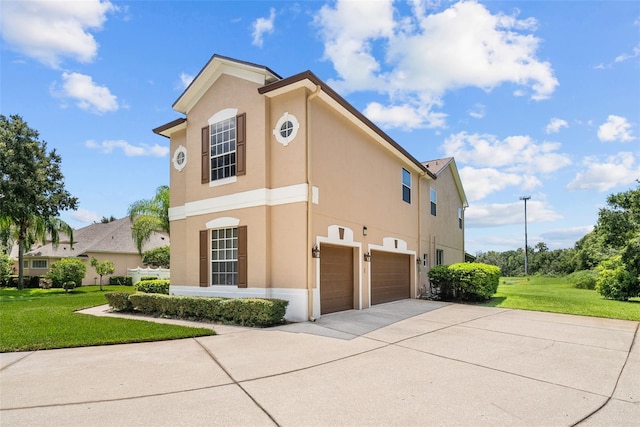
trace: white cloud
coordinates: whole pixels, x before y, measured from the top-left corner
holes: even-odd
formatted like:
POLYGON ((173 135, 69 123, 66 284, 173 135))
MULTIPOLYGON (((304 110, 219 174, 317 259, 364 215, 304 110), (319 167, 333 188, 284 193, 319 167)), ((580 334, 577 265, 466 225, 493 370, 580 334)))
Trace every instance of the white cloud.
POLYGON ((567 189, 572 190, 594 190, 603 192, 618 186, 632 184, 640 175, 640 165, 636 165, 635 158, 633 154, 629 152, 621 152, 602 160, 595 156, 586 157, 582 163, 586 166, 586 170, 577 174, 573 180, 567 185, 567 189))
MULTIPOLYGON (((524 209, 522 200, 517 202, 502 204, 497 203, 489 204, 472 204, 465 212, 465 226, 472 228, 477 228, 519 224, 524 224, 524 209)), ((531 223, 555 221, 563 217, 548 206, 545 202, 530 199, 527 203, 527 222, 531 223)))
POLYGON ((364 113, 368 118, 384 127, 391 128, 410 128, 412 129, 424 127, 443 127, 445 122, 446 114, 431 111, 427 108, 415 108, 410 105, 383 106, 381 103, 373 102, 366 106, 364 113))
POLYGON ((484 118, 484 117, 486 113, 486 106, 482 104, 478 103, 476 103, 470 111, 469 109, 469 115, 474 118, 479 119, 484 118))
POLYGON ((445 92, 464 87, 477 87, 488 90, 506 83, 517 85, 519 92, 526 88, 532 99, 545 99, 551 95, 558 84, 550 64, 536 58, 539 41, 533 34, 536 23, 534 18, 518 19, 516 15, 491 14, 486 7, 473 1, 456 3, 440 13, 427 13, 428 5, 414 1, 411 16, 400 16, 391 0, 371 2, 339 1, 333 6, 324 5, 314 20, 320 27, 325 47, 324 56, 332 62, 339 77, 339 81, 329 82, 341 92, 370 90, 385 93, 393 105, 402 105, 418 111, 407 114, 424 118, 432 127, 444 126, 441 116, 423 113, 440 105, 445 92), (380 60, 373 54, 376 49, 385 50, 386 56, 380 60))
POLYGON ((597 134, 599 139, 606 142, 615 141, 627 142, 636 139, 631 133, 631 124, 624 117, 613 115, 609 115, 606 123, 602 124, 599 128, 597 134))
POLYGON ((93 82, 91 76, 78 73, 72 73, 64 72, 62 75, 63 81, 61 89, 59 91, 54 84, 51 90, 52 95, 61 98, 70 98, 74 100, 79 108, 100 114, 107 112, 117 111, 119 107, 116 96, 112 94, 106 86, 100 86, 93 82))
POLYGON ((501 172, 499 170, 490 168, 484 168, 462 167, 459 172, 468 200, 471 201, 481 200, 493 192, 499 191, 509 186, 517 186, 523 184, 523 179, 520 175, 501 172))
POLYGON ((502 140, 493 135, 485 134, 469 134, 465 132, 449 135, 442 146, 446 156, 455 157, 459 163, 472 163, 477 166, 508 168, 507 172, 518 173, 547 173, 555 171, 569 165, 571 161, 568 156, 557 152, 561 145, 557 143, 547 142, 538 143, 527 136, 510 136, 502 140))
POLYGON ((618 56, 614 59, 614 62, 618 63, 626 61, 637 57, 640 56, 640 45, 637 46, 632 49, 632 53, 624 53, 618 56))
POLYGON ((579 240, 594 229, 593 225, 588 226, 570 227, 568 228, 552 230, 539 234, 549 246, 550 250, 556 247, 573 247, 578 240, 579 240))
POLYGON ((84 223, 88 223, 99 222, 101 219, 101 217, 98 213, 81 208, 71 212, 70 215, 74 219, 84 223))
POLYGON ((180 85, 179 83, 178 89, 186 89, 191 83, 195 77, 193 75, 182 72, 181 71, 180 78, 180 85))
POLYGON ((565 120, 553 117, 545 129, 545 133, 549 134, 552 133, 558 133, 562 127, 568 127, 568 123, 565 120))
POLYGON ((168 147, 155 144, 151 146, 146 144, 133 145, 123 140, 109 140, 99 143, 92 140, 85 141, 85 146, 91 149, 95 149, 105 154, 109 154, 118 149, 122 151, 128 157, 146 156, 153 157, 163 157, 168 155, 169 151, 168 147))
POLYGON ((273 33, 274 29, 275 16, 276 16, 274 8, 270 8, 270 13, 268 18, 259 18, 253 23, 252 44, 261 48, 263 44, 263 38, 264 34, 269 34, 273 33))
POLYGON ((31 0, 29 1, 3 1, 0 17, 0 24, 3 39, 14 49, 25 55, 33 58, 52 68, 58 68, 64 57, 84 63, 92 62, 97 54, 98 44, 91 33, 100 30, 106 19, 107 13, 116 11, 117 7, 108 1, 91 0, 81 1, 59 1, 31 0))

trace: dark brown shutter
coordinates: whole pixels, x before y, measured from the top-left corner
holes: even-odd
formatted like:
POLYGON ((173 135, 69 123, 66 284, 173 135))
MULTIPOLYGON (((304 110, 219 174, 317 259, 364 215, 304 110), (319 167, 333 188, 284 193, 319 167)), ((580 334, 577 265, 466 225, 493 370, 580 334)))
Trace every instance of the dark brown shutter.
POLYGON ((201 165, 202 175, 201 182, 204 184, 210 182, 210 172, 211 168, 210 161, 210 156, 209 152, 210 148, 209 126, 201 128, 201 165))
POLYGON ((209 258, 208 251, 208 239, 209 235, 208 230, 201 230, 199 233, 199 287, 209 287, 209 275, 208 262, 209 258))
POLYGON ((236 117, 236 175, 246 175, 246 113, 242 113, 236 117))
POLYGON ((238 267, 238 288, 247 288, 247 271, 248 273, 247 254, 248 251, 247 246, 247 226, 238 226, 238 262, 237 260, 238 267))

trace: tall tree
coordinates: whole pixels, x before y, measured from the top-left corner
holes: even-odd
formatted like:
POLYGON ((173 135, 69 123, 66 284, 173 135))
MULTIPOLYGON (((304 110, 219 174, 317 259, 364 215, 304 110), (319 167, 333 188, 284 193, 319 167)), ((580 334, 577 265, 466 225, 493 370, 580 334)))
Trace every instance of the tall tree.
POLYGON ((139 253, 142 254, 143 245, 148 241, 154 232, 165 232, 169 235, 169 217, 168 213, 170 200, 169 199, 169 186, 161 186, 157 188, 156 193, 153 198, 141 200, 137 201, 130 205, 128 213, 132 222, 132 236, 136 244, 139 253))
POLYGON ((46 229, 49 225, 55 224, 60 211, 77 208, 77 198, 71 196, 64 186, 64 177, 61 171, 61 158, 55 150, 47 151, 47 143, 39 140, 39 133, 33 129, 18 115, 7 117, 0 115, 0 198, 0 216, 6 224, 11 223, 15 229, 16 240, 19 248, 19 287, 23 288, 23 255, 30 238, 28 233, 40 224, 46 229))

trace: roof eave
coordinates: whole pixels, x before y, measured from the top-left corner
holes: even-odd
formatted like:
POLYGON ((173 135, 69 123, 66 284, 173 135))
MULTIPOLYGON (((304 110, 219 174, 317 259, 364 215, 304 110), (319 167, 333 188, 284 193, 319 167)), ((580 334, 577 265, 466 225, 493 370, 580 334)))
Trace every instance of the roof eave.
POLYGON ((437 178, 425 166, 410 154, 401 146, 369 119, 356 109, 341 96, 319 78, 311 71, 306 71, 284 79, 268 84, 258 89, 258 92, 268 97, 273 97, 299 88, 304 87, 311 91, 316 91, 319 85, 321 89, 319 97, 348 117, 354 122, 363 130, 375 139, 376 139, 397 155, 415 167, 415 169, 430 176, 433 179, 437 178))

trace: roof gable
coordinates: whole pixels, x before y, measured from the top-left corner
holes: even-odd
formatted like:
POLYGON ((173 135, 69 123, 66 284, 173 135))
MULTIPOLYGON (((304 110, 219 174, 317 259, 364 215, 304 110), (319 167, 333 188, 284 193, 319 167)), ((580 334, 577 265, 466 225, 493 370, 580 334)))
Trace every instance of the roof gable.
POLYGON ((198 101, 222 74, 227 74, 263 85, 282 79, 281 77, 267 67, 218 55, 213 55, 207 63, 194 79, 176 101, 173 105, 174 110, 186 114, 198 101))
POLYGON ((447 157, 449 158, 437 159, 428 161, 423 163, 429 170, 432 173, 437 177, 441 175, 447 168, 450 168, 453 177, 455 182, 459 195, 464 207, 469 207, 468 202, 466 196, 458 170, 455 161, 454 157, 447 157))

